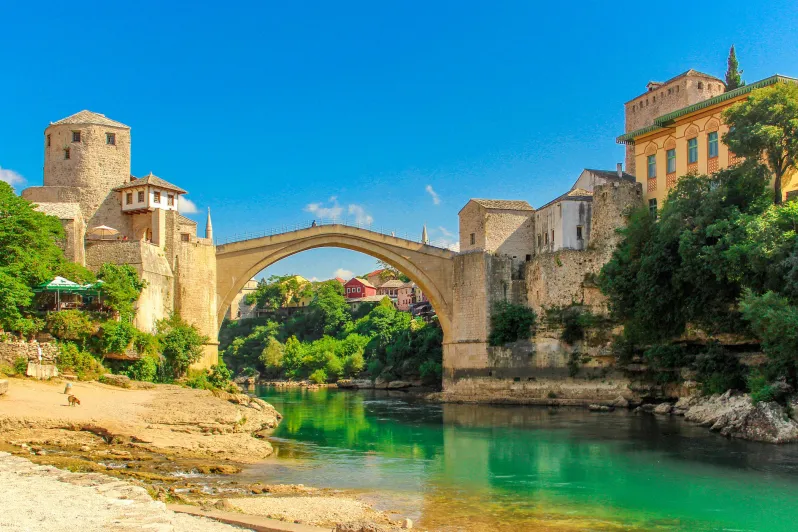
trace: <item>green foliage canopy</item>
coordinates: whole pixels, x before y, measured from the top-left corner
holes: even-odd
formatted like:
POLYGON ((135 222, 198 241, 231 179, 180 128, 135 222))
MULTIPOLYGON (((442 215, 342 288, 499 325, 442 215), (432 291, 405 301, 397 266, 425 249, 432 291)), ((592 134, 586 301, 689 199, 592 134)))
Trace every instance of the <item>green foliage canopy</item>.
POLYGON ((774 203, 778 204, 782 203, 782 189, 789 184, 786 180, 790 171, 795 170, 798 157, 798 84, 787 82, 781 82, 768 87, 752 91, 747 99, 736 104, 725 111, 723 116, 725 123, 729 126, 729 130, 723 137, 723 142, 737 155, 754 161, 765 160, 774 177, 774 203))

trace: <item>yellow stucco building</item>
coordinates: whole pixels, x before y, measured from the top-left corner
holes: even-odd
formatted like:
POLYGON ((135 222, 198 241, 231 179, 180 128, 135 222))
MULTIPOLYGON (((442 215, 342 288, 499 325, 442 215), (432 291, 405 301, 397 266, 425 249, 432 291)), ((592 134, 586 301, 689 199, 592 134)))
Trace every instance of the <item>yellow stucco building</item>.
MULTIPOLYGON (((798 83, 798 79, 776 75, 728 92, 719 92, 721 80, 702 74, 696 76, 693 70, 663 83, 649 82, 649 91, 626 103, 627 131, 631 123, 639 127, 617 138, 618 143, 627 144, 627 165, 642 186, 645 202, 652 209, 661 207, 669 191, 683 175, 692 173, 701 174, 710 174, 739 162, 739 158, 726 147, 722 140, 729 127, 723 122, 722 114, 727 108, 747 98, 751 91, 782 82, 798 83), (629 114, 642 115, 648 108, 645 102, 658 96, 661 102, 669 94, 675 94, 677 86, 682 86, 679 93, 689 93, 691 83, 705 91, 695 96, 701 101, 674 110, 662 109, 668 112, 644 121, 629 121, 629 114), (706 89, 707 85, 712 87, 711 92, 706 89)), ((783 188, 783 195, 797 188, 798 183, 788 182, 783 188)))

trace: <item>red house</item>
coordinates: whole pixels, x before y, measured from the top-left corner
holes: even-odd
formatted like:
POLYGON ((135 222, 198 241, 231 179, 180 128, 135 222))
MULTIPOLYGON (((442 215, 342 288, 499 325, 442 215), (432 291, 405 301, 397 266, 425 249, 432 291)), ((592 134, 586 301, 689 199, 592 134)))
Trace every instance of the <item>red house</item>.
POLYGON ((365 297, 376 295, 377 290, 368 280, 356 278, 353 278, 344 285, 345 293, 345 297, 349 299, 359 299, 365 297))

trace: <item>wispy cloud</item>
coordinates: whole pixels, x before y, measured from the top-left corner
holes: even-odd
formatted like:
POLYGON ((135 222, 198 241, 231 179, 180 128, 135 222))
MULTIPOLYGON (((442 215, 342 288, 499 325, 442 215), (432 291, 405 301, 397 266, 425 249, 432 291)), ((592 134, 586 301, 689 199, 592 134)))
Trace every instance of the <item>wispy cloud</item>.
POLYGON ((311 213, 320 218, 339 218, 343 211, 343 208, 339 205, 336 197, 332 196, 329 201, 329 205, 325 205, 325 203, 311 203, 307 205, 304 210, 311 213))
POLYGON ((337 196, 331 196, 327 202, 310 203, 305 206, 304 211, 311 213, 315 216, 322 219, 340 219, 345 210, 348 215, 353 217, 352 222, 363 225, 368 225, 373 222, 373 218, 366 210, 364 206, 356 204, 349 204, 344 207, 339 202, 337 196))
POLYGON ((333 273, 333 277, 339 277, 348 280, 355 276, 354 275, 352 271, 341 268, 339 268, 333 273))
POLYGON ((460 248, 459 237, 452 232, 448 230, 442 226, 438 226, 437 231, 443 236, 437 239, 432 244, 438 246, 448 249, 452 251, 459 252, 460 248))
POLYGON ((195 203, 181 195, 182 196, 178 196, 178 211, 182 214, 194 214, 199 212, 199 211, 195 203))
POLYGON ((0 167, 0 181, 6 182, 13 187, 25 184, 26 181, 22 175, 15 171, 7 169, 0 167))
POLYGON ((441 201, 438 194, 435 191, 432 186, 428 184, 425 188, 426 191, 431 197, 434 205, 438 205, 442 202, 441 201))
POLYGON ((452 232, 448 231, 447 229, 442 226, 439 226, 438 229, 445 237, 447 237, 451 238, 455 236, 452 232))
POLYGON ((355 223, 365 225, 370 225, 373 221, 373 217, 366 212, 364 207, 360 205, 354 204, 350 204, 348 207, 348 214, 355 216, 355 223))

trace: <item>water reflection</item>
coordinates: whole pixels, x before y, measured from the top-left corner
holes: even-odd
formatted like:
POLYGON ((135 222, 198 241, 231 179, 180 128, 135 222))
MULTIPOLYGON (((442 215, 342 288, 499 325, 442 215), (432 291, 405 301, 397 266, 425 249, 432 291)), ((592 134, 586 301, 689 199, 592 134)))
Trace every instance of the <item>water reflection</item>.
POLYGON ((597 414, 582 410, 464 405, 433 405, 406 401, 402 392, 352 392, 263 389, 258 392, 286 415, 274 436, 277 458, 247 472, 249 476, 321 486, 377 490, 427 527, 458 530, 580 529, 695 530, 793 530, 789 524, 798 521, 798 506, 793 502, 798 490, 798 448, 729 441, 675 418, 633 415, 629 413, 597 414))

